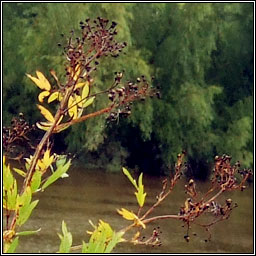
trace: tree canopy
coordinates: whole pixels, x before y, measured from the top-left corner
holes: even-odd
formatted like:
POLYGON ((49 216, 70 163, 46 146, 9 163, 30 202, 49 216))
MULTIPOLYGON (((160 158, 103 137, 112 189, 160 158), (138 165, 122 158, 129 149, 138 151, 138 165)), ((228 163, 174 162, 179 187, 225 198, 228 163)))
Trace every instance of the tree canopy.
MULTIPOLYGON (((148 99, 143 104, 137 103, 131 116, 124 120, 120 118, 112 125, 107 124, 103 115, 87 122, 73 126, 71 132, 65 133, 56 138, 62 147, 69 151, 82 153, 85 159, 94 164, 112 170, 121 170, 121 165, 138 166, 144 171, 159 173, 166 170, 166 166, 173 164, 178 153, 183 149, 187 152, 188 162, 194 175, 205 177, 204 167, 216 155, 228 154, 248 167, 253 164, 253 80, 254 76, 253 57, 253 3, 41 3, 3 3, 3 125, 8 125, 14 115, 22 111, 31 124, 40 119, 34 103, 38 89, 26 78, 25 73, 31 74, 37 69, 48 75, 51 68, 59 75, 64 74, 62 48, 57 46, 64 40, 61 34, 69 34, 71 29, 76 32, 80 21, 99 16, 116 21, 118 25, 118 37, 128 45, 127 50, 117 58, 109 59, 101 64, 94 79, 98 90, 102 89, 111 84, 114 78, 114 72, 124 70, 125 79, 135 79, 142 74, 149 79, 153 76, 152 86, 160 87, 161 99, 148 99)), ((107 103, 107 97, 103 97, 93 105, 94 109, 107 103)))

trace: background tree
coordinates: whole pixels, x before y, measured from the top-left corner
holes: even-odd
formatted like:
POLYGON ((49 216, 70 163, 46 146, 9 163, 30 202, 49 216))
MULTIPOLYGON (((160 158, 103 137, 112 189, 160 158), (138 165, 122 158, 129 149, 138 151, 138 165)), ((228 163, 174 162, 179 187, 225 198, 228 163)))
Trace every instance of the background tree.
MULTIPOLYGON (((248 167, 252 164, 253 142, 252 138, 253 118, 253 3, 248 3, 85 3, 3 3, 3 115, 4 125, 8 125, 13 115, 22 111, 32 124, 40 117, 34 107, 33 100, 36 96, 36 91, 23 74, 33 72, 36 65, 47 77, 52 67, 58 74, 64 61, 59 55, 63 46, 59 47, 52 42, 63 44, 62 32, 66 35, 76 28, 76 24, 88 17, 103 16, 118 23, 120 28, 119 39, 126 41, 128 46, 125 54, 119 58, 102 63, 96 83, 99 89, 112 82, 114 76, 106 70, 120 71, 125 70, 124 76, 135 78, 141 74, 148 78, 155 75, 154 86, 161 86, 162 100, 149 99, 143 104, 136 103, 135 110, 127 120, 117 120, 118 125, 106 125, 104 117, 95 118, 86 123, 73 126, 71 132, 64 133, 55 138, 59 143, 59 151, 67 150, 79 153, 94 166, 106 165, 109 170, 120 170, 120 165, 125 163, 131 167, 139 166, 142 171, 158 172, 166 170, 166 166, 174 163, 177 153, 183 149, 187 150, 191 174, 204 178, 209 170, 208 161, 217 154, 229 153, 248 167), (143 153, 138 159, 137 149, 143 153)), ((104 105, 108 97, 96 103, 104 105)))

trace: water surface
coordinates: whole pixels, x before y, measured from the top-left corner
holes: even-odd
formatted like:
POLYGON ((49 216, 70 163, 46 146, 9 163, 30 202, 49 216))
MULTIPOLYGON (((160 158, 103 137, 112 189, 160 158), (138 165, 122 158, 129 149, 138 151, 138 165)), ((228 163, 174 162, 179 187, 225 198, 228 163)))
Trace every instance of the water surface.
MULTIPOLYGON (((81 167, 72 168, 69 172, 70 178, 61 179, 48 188, 42 193, 38 193, 35 197, 40 199, 39 203, 28 222, 23 227, 24 230, 35 230, 41 227, 41 231, 37 235, 21 237, 19 246, 17 250, 18 253, 50 253, 58 251, 59 243, 59 239, 56 233, 61 233, 61 223, 63 219, 67 224, 68 230, 73 234, 73 245, 81 244, 82 240, 88 241, 88 236, 85 231, 92 229, 88 221, 89 219, 96 224, 100 218, 109 223, 115 230, 119 230, 129 224, 129 221, 124 220, 115 210, 123 207, 137 212, 137 206, 133 187, 122 173, 115 174, 98 171, 88 171, 81 167)), ((204 242, 207 237, 207 233, 202 229, 196 226, 192 227, 191 234, 195 231, 196 235, 191 235, 191 239, 188 244, 184 238, 186 231, 181 222, 176 220, 163 220, 153 224, 149 224, 146 231, 144 232, 146 237, 150 235, 154 228, 159 226, 162 233, 161 236, 162 246, 158 247, 146 246, 139 245, 135 246, 124 243, 118 245, 114 252, 121 253, 253 253, 253 189, 252 186, 243 192, 237 191, 232 194, 228 193, 222 199, 230 197, 240 206, 232 212, 229 220, 218 223, 211 229, 212 239, 210 242, 204 242)), ((170 196, 152 215, 161 214, 176 214, 186 198, 184 191, 184 180, 181 180, 170 196)), ((148 207, 155 202, 155 198, 161 189, 161 182, 163 178, 144 175, 144 182, 147 195, 145 207, 148 207)), ((204 190, 206 189, 206 183, 196 184, 204 190)))

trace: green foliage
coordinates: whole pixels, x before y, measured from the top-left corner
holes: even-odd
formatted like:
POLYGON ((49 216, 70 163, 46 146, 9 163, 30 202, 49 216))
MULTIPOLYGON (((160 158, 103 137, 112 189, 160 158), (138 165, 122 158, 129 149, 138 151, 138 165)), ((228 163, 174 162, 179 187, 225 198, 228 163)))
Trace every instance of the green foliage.
MULTIPOLYGON (((123 132, 122 137, 129 136, 129 126, 140 127, 139 132, 133 135, 143 139, 142 141, 153 141, 159 145, 160 152, 154 159, 162 159, 165 164, 173 163, 176 155, 184 147, 192 158, 202 158, 207 159, 226 150, 219 142, 223 136, 228 137, 234 142, 233 155, 239 156, 240 147, 235 139, 240 130, 228 127, 231 121, 230 110, 248 97, 252 97, 253 79, 253 5, 249 3, 184 3, 114 3, 38 3, 4 3, 3 8, 4 64, 3 81, 3 119, 7 124, 16 111, 23 112, 34 122, 39 117, 33 104, 21 104, 24 99, 33 101, 36 90, 24 77, 25 73, 33 72, 35 64, 48 77, 48 66, 52 67, 59 75, 64 60, 59 56, 60 50, 51 42, 61 42, 61 33, 67 34, 72 27, 76 31, 78 22, 86 18, 100 16, 117 21, 119 28, 118 38, 128 43, 126 54, 117 59, 102 60, 95 82, 98 86, 94 93, 112 84, 114 71, 125 70, 124 77, 136 77, 142 73, 148 78, 153 74, 156 78, 154 85, 161 85, 162 100, 149 100, 144 104, 136 104, 135 109, 127 122, 121 124, 123 132), (204 141, 203 147, 199 149, 197 141, 199 135, 204 141), (15 44, 18 37, 19 47, 15 44), (50 19, 52 26, 48 26, 50 19)), ((74 126, 69 133, 63 133, 62 137, 71 151, 96 151, 109 138, 113 141, 112 145, 120 139, 118 135, 112 136, 113 129, 106 130, 104 116, 89 120, 84 124, 74 126)), ((92 109, 106 105, 108 99, 103 96, 91 105, 92 109)), ((248 116, 252 121, 252 107, 240 112, 238 120, 248 116)), ((243 146, 245 154, 252 155, 252 149, 248 146, 243 146)), ((252 145, 252 136, 248 135, 247 145, 252 145)), ((123 144, 124 149, 128 151, 128 145, 123 144)), ((245 160, 247 166, 252 160, 245 160)), ((114 161, 111 165, 116 169, 114 161)))
POLYGON ((49 177, 45 183, 43 184, 42 189, 43 191, 46 188, 58 179, 65 173, 67 172, 71 164, 71 160, 70 160, 67 162, 59 163, 57 168, 56 171, 55 170, 51 176, 49 176, 49 177))
POLYGON ((70 249, 72 245, 72 234, 69 232, 68 232, 66 224, 63 220, 62 222, 62 234, 63 235, 59 234, 58 235, 61 241, 58 253, 69 253, 70 251, 70 249))
POLYGON ((6 252, 7 253, 14 253, 18 245, 19 241, 19 237, 16 237, 9 246, 6 252))
POLYGON ((114 232, 109 224, 101 220, 100 219, 98 226, 93 225, 94 229, 94 231, 93 232, 89 232, 91 235, 90 239, 88 243, 83 242, 82 251, 82 253, 110 253, 116 245, 122 241, 122 237, 124 234, 124 232, 114 232))
POLYGON ((19 236, 23 236, 32 235, 37 233, 42 230, 41 229, 40 227, 38 230, 32 231, 25 231, 17 232, 16 235, 19 236))
POLYGON ((144 193, 144 186, 142 182, 143 173, 141 173, 138 179, 138 184, 135 179, 133 179, 131 175, 127 169, 123 167, 123 172, 127 177, 136 189, 138 191, 136 192, 135 193, 137 200, 138 203, 140 207, 143 207, 145 201, 146 193, 144 193))

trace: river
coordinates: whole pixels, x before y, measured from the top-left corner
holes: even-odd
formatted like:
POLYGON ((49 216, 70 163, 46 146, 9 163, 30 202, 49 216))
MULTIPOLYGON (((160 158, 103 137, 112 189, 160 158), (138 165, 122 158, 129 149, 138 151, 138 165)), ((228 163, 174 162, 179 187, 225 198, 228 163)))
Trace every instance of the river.
MULTIPOLYGON (((61 223, 63 219, 67 224, 68 230, 73 234, 73 245, 77 245, 81 244, 82 240, 88 241, 87 230, 93 230, 88 221, 89 220, 96 224, 100 218, 109 223, 116 231, 128 225, 130 221, 124 220, 115 210, 123 207, 136 212, 137 208, 136 199, 134 195, 134 188, 128 180, 121 172, 116 174, 99 171, 88 171, 81 167, 73 167, 69 172, 69 177, 59 180, 49 187, 43 193, 39 193, 34 197, 39 199, 39 203, 27 223, 23 226, 22 230, 35 230, 41 227, 41 231, 35 235, 21 237, 19 245, 17 249, 17 253, 52 253, 58 251, 59 243, 59 238, 57 233, 61 233, 61 223)), ((149 237, 155 227, 160 227, 162 246, 156 247, 140 245, 133 245, 125 243, 120 243, 113 252, 120 253, 253 253, 253 186, 251 186, 243 192, 239 191, 225 194, 223 199, 230 197, 238 204, 237 208, 233 210, 229 219, 218 223, 211 228, 212 238, 210 242, 205 242, 207 235, 206 231, 196 226, 192 226, 190 242, 186 242, 184 238, 186 231, 181 222, 176 220, 163 220, 153 224, 149 224, 144 232, 146 237, 149 237)), ((162 214, 176 214, 186 198, 184 191, 185 178, 182 178, 174 190, 167 200, 155 210, 151 216, 162 214)), ((145 207, 148 207, 154 203, 156 196, 161 190, 161 182, 163 178, 159 177, 144 175, 144 183, 147 194, 145 207)), ((197 183, 197 187, 201 187, 202 191, 206 189, 207 183, 197 183)))

